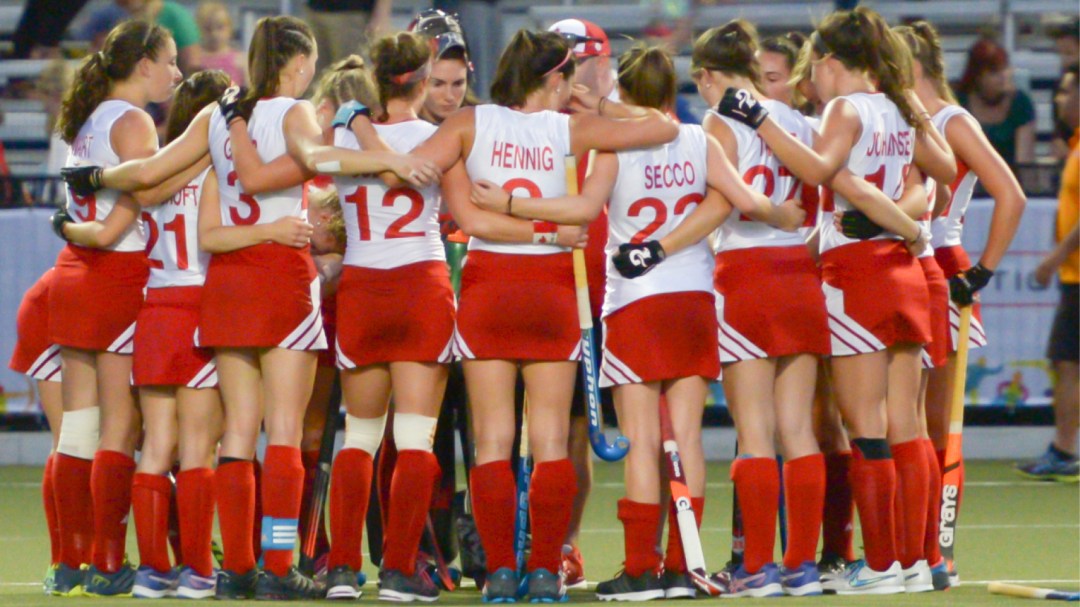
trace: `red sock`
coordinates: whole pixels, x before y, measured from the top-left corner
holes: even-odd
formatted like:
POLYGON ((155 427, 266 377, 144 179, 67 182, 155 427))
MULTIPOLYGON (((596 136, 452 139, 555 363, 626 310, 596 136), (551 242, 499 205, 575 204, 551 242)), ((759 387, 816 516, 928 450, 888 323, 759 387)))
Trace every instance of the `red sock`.
POLYGON ((568 531, 574 499, 577 493, 577 477, 572 462, 567 458, 537 463, 531 478, 529 498, 530 523, 532 535, 531 552, 528 560, 527 571, 545 569, 553 573, 559 573, 561 565, 561 549, 568 531))
POLYGON ((508 460, 499 460, 475 466, 470 476, 470 485, 473 509, 476 524, 486 556, 488 574, 493 573, 501 568, 515 569, 516 565, 513 543, 513 523, 515 516, 515 480, 508 460))
POLYGON ((930 471, 921 440, 916 439, 891 446, 895 466, 897 481, 896 506, 896 542, 898 559, 905 568, 913 566, 917 561, 925 558, 924 549, 927 520, 927 509, 930 471))
POLYGON ((60 540, 60 562, 74 569, 78 569, 82 563, 90 563, 94 533, 92 501, 90 487, 91 483, 92 461, 60 453, 56 453, 53 471, 55 485, 64 489, 55 493, 56 508, 60 540))
POLYGON ((862 530, 866 560, 871 569, 881 572, 886 571, 896 559, 895 530, 893 507, 896 490, 896 472, 893 459, 865 459, 857 447, 854 447, 850 471, 850 481, 857 506, 862 530))
POLYGON ((262 547, 261 543, 263 512, 263 495, 262 491, 263 481, 263 467, 259 460, 256 458, 252 460, 253 468, 253 487, 254 493, 253 518, 253 522, 250 528, 252 531, 251 543, 254 557, 256 561, 260 560, 262 556, 262 547))
POLYGON ((43 507, 46 518, 50 542, 50 564, 57 564, 60 560, 60 536, 58 522, 57 510, 54 493, 54 463, 58 455, 54 453, 47 458, 42 480, 42 491, 43 507))
MULTIPOLYGON (((677 521, 675 507, 673 503, 669 505, 668 516, 668 531, 666 551, 664 558, 664 570, 680 573, 686 573, 686 563, 677 521)), ((697 525, 699 529, 702 521, 705 501, 705 497, 691 497, 691 505, 694 512, 697 525)))
POLYGON ((255 505, 256 497, 254 466, 253 462, 233 460, 219 465, 214 475, 214 491, 217 499, 219 526, 222 536, 224 557, 223 568, 235 574, 243 574, 255 567, 256 560, 251 529, 255 526, 255 505))
POLYGON ((168 531, 171 491, 171 483, 167 476, 142 473, 134 474, 131 494, 132 506, 138 543, 141 566, 148 566, 161 573, 168 572, 171 568, 169 556, 168 531))
POLYGON ((732 463, 731 476, 735 484, 743 520, 745 540, 744 566, 746 571, 752 574, 756 573, 765 565, 772 562, 774 552, 780 487, 778 465, 774 458, 755 457, 751 458, 739 457, 732 463))
POLYGON ((842 557, 849 562, 855 560, 853 540, 854 505, 849 474, 852 456, 850 451, 825 454, 826 484, 822 527, 823 543, 823 553, 842 557))
POLYGON ((660 557, 655 548, 656 530, 660 522, 661 510, 659 505, 635 502, 625 498, 618 501, 618 517, 624 527, 625 570, 628 575, 638 576, 646 572, 657 572, 660 567, 660 557))
POLYGON ((784 479, 785 501, 787 508, 788 544, 783 561, 786 568, 793 569, 808 561, 814 562, 822 523, 826 483, 825 460, 823 454, 817 453, 787 461, 784 465, 784 479))
POLYGON ((363 537, 363 528, 370 496, 373 472, 373 463, 371 454, 361 449, 345 448, 338 453, 332 466, 329 505, 331 539, 328 566, 332 569, 339 566, 346 565, 358 572, 362 567, 361 545, 363 537))
POLYGON ((411 577, 415 572, 416 556, 421 535, 425 527, 433 490, 441 471, 433 452, 417 450, 404 450, 397 453, 397 463, 392 480, 389 504, 388 523, 384 534, 385 542, 382 565, 383 570, 397 570, 411 577))
POLYGON ((131 509, 131 498, 132 484, 136 463, 130 456, 116 451, 99 450, 95 455, 91 475, 91 491, 93 503, 94 536, 92 562, 99 571, 106 573, 115 573, 123 565, 125 553, 128 517, 131 509))
POLYGON ((278 576, 285 576, 292 564, 296 542, 304 473, 299 448, 280 445, 271 445, 266 448, 263 476, 263 497, 262 554, 264 569, 278 576))
POLYGON ((927 519, 926 532, 924 540, 924 553, 928 562, 932 566, 938 563, 942 557, 940 552, 939 537, 940 509, 942 488, 942 476, 932 441, 928 438, 921 441, 928 464, 929 474, 927 509, 927 519))
POLYGON ((211 551, 214 505, 214 470, 207 468, 197 468, 179 472, 176 478, 177 511, 181 527, 180 537, 182 544, 181 552, 185 558, 183 562, 201 576, 210 576, 214 570, 211 551))

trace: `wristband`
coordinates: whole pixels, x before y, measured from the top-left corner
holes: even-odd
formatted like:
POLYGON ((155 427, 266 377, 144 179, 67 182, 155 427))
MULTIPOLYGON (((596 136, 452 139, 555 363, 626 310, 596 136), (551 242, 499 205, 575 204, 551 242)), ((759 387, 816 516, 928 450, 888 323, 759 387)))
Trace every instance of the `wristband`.
POLYGON ((533 244, 555 244, 558 231, 558 225, 554 223, 545 221, 533 221, 533 244))

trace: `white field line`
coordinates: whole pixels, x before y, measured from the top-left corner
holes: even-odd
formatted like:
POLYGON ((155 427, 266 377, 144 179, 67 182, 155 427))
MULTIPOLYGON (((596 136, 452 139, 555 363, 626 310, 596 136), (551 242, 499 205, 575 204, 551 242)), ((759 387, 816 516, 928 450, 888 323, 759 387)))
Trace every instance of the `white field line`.
MULTIPOLYGON (((988 530, 1011 529, 1069 529, 1080 530, 1080 523, 1063 523, 1061 524, 972 524, 968 525, 960 524, 958 529, 965 530, 988 530)), ((581 529, 578 533, 587 534, 606 534, 623 533, 623 527, 594 527, 581 529)), ((732 528, 721 526, 705 526, 699 530, 703 532, 730 532, 732 528)))
MULTIPOLYGON (((1018 480, 1014 481, 971 481, 964 484, 964 488, 986 488, 1009 487, 1042 488, 1060 488, 1063 484, 1033 480, 1018 480)), ((40 481, 0 481, 0 488, 25 489, 39 489, 41 485, 40 481)), ((611 481, 593 483, 594 488, 615 489, 624 487, 623 482, 611 481)), ((730 482, 707 482, 707 488, 730 490, 734 484, 730 482)))

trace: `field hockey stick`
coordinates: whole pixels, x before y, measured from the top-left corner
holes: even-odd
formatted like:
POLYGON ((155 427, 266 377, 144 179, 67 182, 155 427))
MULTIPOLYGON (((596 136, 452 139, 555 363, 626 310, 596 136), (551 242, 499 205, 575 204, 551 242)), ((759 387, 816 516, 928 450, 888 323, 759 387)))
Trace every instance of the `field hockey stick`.
POLYGON ((1052 589, 1038 588, 999 582, 990 582, 988 586, 989 593, 1024 598, 1029 598, 1051 600, 1074 601, 1080 601, 1080 592, 1061 591, 1052 589))
POLYGON ((519 446, 519 467, 516 482, 517 488, 514 545, 517 571, 521 574, 525 571, 526 564, 525 553, 529 523, 529 502, 528 498, 532 468, 529 456, 528 421, 528 397, 526 393, 522 412, 521 435, 519 446))
MULTIPOLYGON (((620 434, 612 444, 608 443, 603 431, 600 410, 600 397, 598 383, 597 350, 592 331, 593 326, 584 253, 583 249, 574 249, 572 253, 575 284, 582 349, 582 360, 581 369, 587 402, 588 434, 592 448, 596 455, 605 461, 612 462, 622 459, 630 448, 629 440, 620 434)), ((575 197, 579 192, 575 156, 569 155, 564 158, 567 194, 575 197)))
POLYGON ((710 580, 703 553, 695 514, 693 510, 691 498, 673 429, 670 413, 665 397, 661 395, 659 414, 663 449, 666 456, 671 497, 675 506, 678 531, 681 540, 687 572, 696 587, 711 596, 719 596, 723 591, 722 587, 710 580))
POLYGON ((784 461, 782 455, 777 454, 775 459, 778 467, 779 491, 778 516, 779 533, 781 544, 781 554, 786 554, 788 542, 787 513, 786 506, 784 480, 784 461))
POLYGON ((436 535, 430 512, 426 518, 425 531, 431 544, 433 553, 436 563, 436 572, 445 589, 452 592, 457 588, 451 576, 436 535))
MULTIPOLYGON (((745 537, 741 509, 739 505, 737 487, 733 482, 732 489, 733 493, 732 504, 731 541, 731 556, 726 568, 733 571, 743 563, 745 548, 745 537)), ((735 448, 735 452, 733 460, 738 458, 738 443, 736 439, 735 448)))
POLYGON ((959 332, 950 405, 950 422, 942 476, 942 498, 940 514, 939 537, 940 550, 948 566, 949 571, 953 571, 955 559, 954 553, 956 526, 958 515, 958 503, 961 487, 962 439, 966 375, 968 361, 969 341, 972 307, 968 305, 959 308, 960 313, 959 332))
POLYGON ((306 532, 301 540, 301 552, 299 566, 300 571, 309 576, 314 573, 316 546, 321 517, 324 512, 330 481, 341 398, 341 387, 339 378, 335 376, 320 444, 318 460, 308 512, 302 514, 307 520, 306 532))

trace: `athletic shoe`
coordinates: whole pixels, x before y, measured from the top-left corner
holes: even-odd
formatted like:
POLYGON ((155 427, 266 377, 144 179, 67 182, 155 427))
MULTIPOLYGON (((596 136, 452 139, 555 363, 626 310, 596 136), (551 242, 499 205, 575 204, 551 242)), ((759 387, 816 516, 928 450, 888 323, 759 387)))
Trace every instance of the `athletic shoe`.
POLYGON ((512 603, 517 601, 518 581, 516 572, 512 569, 507 567, 502 567, 486 577, 486 582, 483 587, 482 596, 483 603, 512 603))
POLYGON ((958 586, 960 582, 960 578, 956 564, 955 560, 948 562, 948 571, 949 581, 951 586, 958 586))
POLYGON ((53 582, 51 592, 52 596, 63 596, 70 597, 83 595, 86 578, 86 572, 88 567, 85 565, 79 568, 72 568, 63 563, 59 563, 53 575, 53 582))
POLYGON ((903 570, 899 563, 895 561, 885 572, 879 572, 870 568, 864 560, 857 560, 847 566, 842 586, 837 589, 837 593, 841 595, 866 594, 894 594, 904 592, 903 570))
POLYGON ((945 559, 941 558, 938 563, 931 567, 931 574, 934 590, 939 591, 947 590, 951 587, 949 574, 945 559))
POLYGON ((566 544, 562 548, 561 565, 561 572, 565 581, 564 583, 567 589, 581 588, 585 588, 587 584, 583 568, 584 564, 583 557, 578 547, 570 544, 566 544))
POLYGON ((925 559, 921 559, 909 568, 904 568, 903 573, 905 592, 910 593, 914 593, 929 592, 934 590, 933 578, 930 568, 925 559))
POLYGON ((746 570, 744 565, 740 565, 732 572, 725 572, 713 581, 724 582, 720 584, 724 589, 722 598, 739 598, 743 597, 760 598, 784 596, 784 591, 781 582, 779 570, 775 563, 767 563, 757 573, 751 574, 746 570))
POLYGON ((602 601, 645 601, 665 598, 665 590, 660 576, 655 571, 647 571, 637 576, 631 576, 623 570, 618 573, 614 579, 598 583, 596 590, 596 597, 602 601))
POLYGON ((329 571, 326 578, 326 599, 334 599, 355 600, 361 596, 360 584, 356 572, 347 565, 341 565, 329 571))
POLYGON ((531 603, 549 603, 564 602, 568 599, 561 575, 551 572, 546 569, 540 568, 529 572, 527 593, 531 603))
POLYGON ((661 584, 664 590, 664 598, 670 599, 685 598, 695 599, 697 592, 697 588, 691 579, 688 573, 684 572, 669 571, 665 570, 660 576, 661 584))
POLYGON ((259 578, 259 572, 257 568, 252 568, 247 572, 240 574, 224 569, 218 570, 215 592, 215 598, 219 600, 242 600, 254 598, 259 578))
POLYGON ((1061 451, 1051 444, 1044 453, 1032 461, 1015 465, 1017 471, 1024 476, 1038 480, 1051 480, 1063 482, 1080 482, 1080 462, 1077 458, 1061 451))
POLYGON ((790 569, 781 566, 780 573, 781 583, 784 593, 790 596, 814 596, 823 594, 823 590, 817 565, 812 561, 805 561, 798 568, 790 569))
POLYGON ((217 583, 217 576, 216 571, 209 576, 202 576, 190 567, 184 566, 180 571, 176 593, 176 597, 188 599, 207 599, 215 596, 217 583))
POLYGON ((134 585, 136 575, 134 567, 125 561, 123 565, 114 573, 103 572, 91 565, 86 572, 85 593, 94 596, 130 596, 134 585))
POLYGON ((153 599, 172 597, 176 596, 179 578, 179 570, 171 569, 166 572, 160 572, 148 566, 140 566, 136 571, 134 583, 132 590, 132 596, 136 598, 153 599))
POLYGON ((397 602, 410 602, 414 601, 433 602, 439 598, 439 590, 425 568, 417 568, 412 576, 406 576, 403 572, 396 570, 381 570, 379 574, 380 586, 378 597, 381 600, 397 602))
POLYGON ((261 572, 256 585, 255 600, 304 600, 320 598, 325 595, 325 588, 315 584, 310 578, 300 573, 295 565, 290 567, 287 573, 283 577, 266 570, 261 572))
POLYGON ((52 595, 55 587, 55 575, 58 565, 56 564, 50 564, 43 579, 43 591, 45 595, 52 595))
POLYGON ((839 588, 843 585, 844 581, 845 570, 850 563, 838 555, 824 554, 817 564, 817 567, 822 588, 824 594, 835 594, 839 588))

